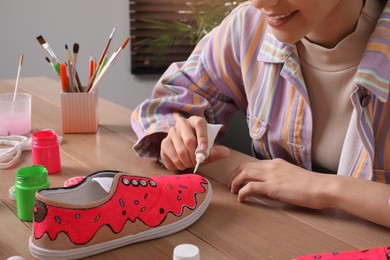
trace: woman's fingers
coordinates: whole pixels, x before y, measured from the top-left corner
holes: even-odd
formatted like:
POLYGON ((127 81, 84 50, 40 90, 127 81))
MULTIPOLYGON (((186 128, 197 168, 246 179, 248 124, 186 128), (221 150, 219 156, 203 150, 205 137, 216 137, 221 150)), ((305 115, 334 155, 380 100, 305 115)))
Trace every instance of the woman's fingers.
POLYGON ((240 165, 234 170, 230 176, 229 183, 228 181, 228 186, 231 190, 232 193, 238 193, 238 191, 242 186, 251 181, 263 181, 264 177, 262 173, 264 172, 265 161, 260 161, 258 162, 253 162, 245 163, 240 165))
POLYGON ((203 117, 193 116, 188 119, 184 118, 177 118, 175 126, 170 129, 166 138, 162 141, 160 154, 161 158, 164 162, 166 168, 170 170, 183 170, 194 167, 196 163, 195 156, 195 151, 199 146, 203 148, 207 147, 207 122, 203 117))
POLYGON ((206 150, 210 144, 208 144, 207 122, 203 117, 193 116, 188 119, 191 125, 194 130, 196 137, 196 148, 198 148, 202 151, 206 150))
POLYGON ((239 202, 243 202, 246 198, 247 197, 253 195, 264 195, 268 193, 267 189, 268 189, 269 186, 266 183, 262 182, 250 182, 245 185, 239 190, 237 195, 237 199, 239 202))
POLYGON ((165 167, 169 170, 185 169, 184 168, 184 166, 181 161, 175 149, 174 145, 172 141, 172 136, 169 136, 162 141, 161 146, 160 156, 163 162, 165 167))
POLYGON ((329 204, 327 196, 328 189, 334 187, 336 180, 333 175, 320 174, 311 172, 281 159, 274 159, 270 160, 264 160, 243 164, 238 167, 233 172, 229 181, 231 193, 238 193, 238 200, 243 201, 248 196, 256 194, 265 195, 271 198, 299 206, 318 209, 327 207, 329 204))

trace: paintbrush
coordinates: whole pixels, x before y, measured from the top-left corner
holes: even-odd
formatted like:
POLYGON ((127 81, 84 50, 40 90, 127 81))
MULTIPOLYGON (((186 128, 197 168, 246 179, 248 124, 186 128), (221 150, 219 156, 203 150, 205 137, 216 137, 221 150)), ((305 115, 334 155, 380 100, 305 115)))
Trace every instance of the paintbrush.
POLYGON ((42 35, 38 36, 37 39, 38 41, 44 49, 49 55, 51 59, 53 64, 59 64, 59 60, 58 59, 49 45, 45 40, 42 35))
POLYGON ((87 87, 85 88, 85 92, 88 92, 90 88, 91 88, 94 81, 97 75, 98 69, 100 66, 103 60, 105 55, 106 55, 107 51, 112 39, 116 29, 116 27, 114 27, 112 32, 111 33, 109 37, 109 39, 100 57, 96 68, 89 82, 88 83, 87 87))
POLYGON ((74 63, 74 67, 76 70, 77 58, 79 50, 79 45, 78 43, 74 43, 73 46, 74 63))
POLYGON ((18 86, 20 75, 22 65, 23 61, 23 54, 21 54, 20 57, 18 69, 16 81, 14 92, 13 99, 14 103, 16 99, 16 97, 18 86))
POLYGON ((83 91, 80 79, 79 78, 76 67, 77 63, 77 59, 79 50, 79 45, 78 43, 74 43, 73 48, 73 56, 74 61, 73 68, 75 72, 75 77, 77 85, 78 90, 81 92, 83 91))
POLYGON ((53 69, 57 74, 59 77, 60 71, 59 64, 53 64, 51 60, 47 57, 45 57, 46 61, 51 65, 53 69))
POLYGON ((66 64, 60 64, 60 75, 62 90, 65 92, 69 92, 69 83, 67 73, 67 69, 66 64))
POLYGON ((65 44, 66 53, 68 58, 68 63, 71 63, 73 66, 73 60, 69 50, 67 44, 65 44))
POLYGON ((124 48, 125 48, 129 41, 129 37, 127 38, 126 38, 122 44, 113 54, 109 59, 106 64, 102 69, 101 71, 94 82, 93 83, 92 87, 86 91, 91 91, 96 88, 96 87, 99 82, 103 77, 109 69, 115 62, 124 48))
POLYGON ((114 27, 109 37, 109 39, 99 59, 98 63, 98 67, 99 67, 103 60, 108 50, 108 48, 110 44, 114 34, 116 30, 116 27, 114 27))
POLYGON ((69 86, 70 92, 74 92, 74 75, 73 64, 73 60, 67 45, 66 43, 65 46, 66 54, 68 58, 68 66, 69 82, 69 86))
POLYGON ((95 57, 91 56, 90 55, 89 64, 89 70, 88 79, 89 81, 92 77, 95 70, 96 65, 96 61, 95 57))

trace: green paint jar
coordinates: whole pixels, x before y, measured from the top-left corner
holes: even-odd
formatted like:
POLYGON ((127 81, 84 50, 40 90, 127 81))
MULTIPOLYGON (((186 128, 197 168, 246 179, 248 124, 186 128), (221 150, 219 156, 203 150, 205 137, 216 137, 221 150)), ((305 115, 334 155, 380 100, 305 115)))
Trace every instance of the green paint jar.
POLYGON ((32 166, 24 167, 19 169, 16 173, 15 192, 17 208, 17 213, 20 220, 27 221, 33 221, 33 210, 35 202, 35 195, 38 190, 45 189, 49 188, 50 186, 47 169, 43 166, 39 165, 34 165, 32 166))

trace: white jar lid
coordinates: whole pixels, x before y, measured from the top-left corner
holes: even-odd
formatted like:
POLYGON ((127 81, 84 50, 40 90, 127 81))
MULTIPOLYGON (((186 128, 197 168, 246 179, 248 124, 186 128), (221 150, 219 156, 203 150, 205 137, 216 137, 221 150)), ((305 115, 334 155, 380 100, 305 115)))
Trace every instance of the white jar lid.
POLYGON ((12 185, 9 189, 9 198, 14 201, 16 201, 15 188, 14 184, 13 187, 12 185))
POLYGON ((199 260, 200 258, 199 248, 197 246, 190 244, 183 244, 176 246, 174 249, 173 256, 173 260, 199 260))

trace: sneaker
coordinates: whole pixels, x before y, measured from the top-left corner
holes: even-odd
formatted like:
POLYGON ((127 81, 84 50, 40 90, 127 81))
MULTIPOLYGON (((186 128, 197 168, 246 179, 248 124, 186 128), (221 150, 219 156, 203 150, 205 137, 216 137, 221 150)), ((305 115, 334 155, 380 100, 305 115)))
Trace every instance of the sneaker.
POLYGON ((161 176, 152 178, 136 176, 132 176, 126 173, 113 171, 102 171, 91 174, 78 184, 67 188, 56 188, 41 190, 36 193, 36 202, 34 208, 34 216, 33 231, 29 241, 30 252, 35 257, 41 259, 77 259, 101 253, 119 247, 172 234, 187 228, 200 218, 206 210, 212 198, 212 188, 208 180, 198 174, 188 174, 161 176))

